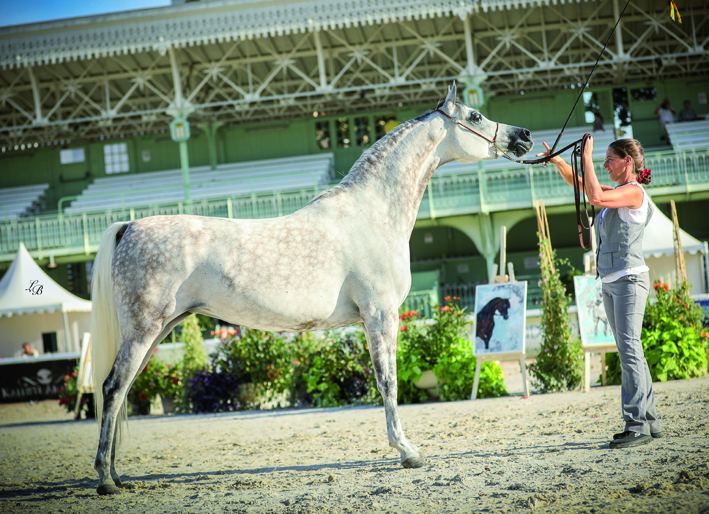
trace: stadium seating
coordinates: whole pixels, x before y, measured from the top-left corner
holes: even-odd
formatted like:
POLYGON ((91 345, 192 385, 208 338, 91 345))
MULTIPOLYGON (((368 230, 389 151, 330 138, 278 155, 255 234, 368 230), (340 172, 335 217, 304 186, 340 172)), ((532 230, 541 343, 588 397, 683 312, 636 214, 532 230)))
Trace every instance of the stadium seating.
MULTIPOLYGON (((608 145, 616 139, 613 128, 609 127, 605 132, 591 133, 594 139, 593 156, 594 160, 604 160, 608 145)), ((551 148, 558 136, 559 129, 533 132, 534 148, 523 158, 528 160, 535 159, 535 154, 545 151, 542 142, 546 142, 551 148)), ((506 169, 511 170, 522 168, 526 165, 520 165, 501 156, 496 159, 483 161, 483 170, 486 172, 506 169)), ((557 150, 579 139, 587 132, 591 130, 591 126, 583 126, 579 127, 567 127, 557 146, 557 150)), ((463 164, 456 162, 451 162, 437 170, 435 174, 455 174, 478 169, 479 163, 463 164)), ((561 155, 568 163, 570 159, 570 149, 561 155)))
MULTIPOLYGON (((310 188, 328 183, 334 168, 334 155, 329 153, 219 165, 215 171, 205 166, 190 168, 190 195, 193 200, 246 196, 253 193, 310 188)), ((65 213, 72 213, 146 206, 150 205, 176 203, 184 200, 182 171, 177 169, 150 173, 118 175, 98 179, 83 191, 81 195, 65 209, 65 213)))
POLYGON ((709 120, 701 120, 697 121, 672 123, 666 125, 667 130, 672 146, 675 151, 689 151, 699 149, 706 149, 709 145, 709 120))
POLYGON ((49 188, 49 184, 37 184, 39 185, 23 186, 10 188, 0 189, 0 219, 8 219, 31 215, 36 213, 43 205, 46 190, 49 188))

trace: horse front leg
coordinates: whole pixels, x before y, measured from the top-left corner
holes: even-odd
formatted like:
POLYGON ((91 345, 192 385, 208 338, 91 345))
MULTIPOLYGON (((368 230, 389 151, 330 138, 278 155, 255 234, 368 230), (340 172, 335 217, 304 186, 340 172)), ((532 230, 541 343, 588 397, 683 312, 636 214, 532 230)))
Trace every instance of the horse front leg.
POLYGON ((396 308, 386 310, 376 310, 369 315, 364 317, 364 326, 370 353, 377 381, 377 387, 383 398, 386 417, 388 438, 390 446, 397 449, 401 455, 401 465, 406 468, 417 468, 423 466, 424 460, 419 454, 417 448, 407 441, 398 415, 397 406, 398 387, 397 382, 396 347, 399 320, 396 308))

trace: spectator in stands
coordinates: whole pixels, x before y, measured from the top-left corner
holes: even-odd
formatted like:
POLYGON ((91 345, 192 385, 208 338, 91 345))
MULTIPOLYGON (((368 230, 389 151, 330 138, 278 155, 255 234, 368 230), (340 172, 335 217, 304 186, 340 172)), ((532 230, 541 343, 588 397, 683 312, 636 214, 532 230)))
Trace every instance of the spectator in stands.
POLYGON ((22 347, 23 349, 22 353, 22 357, 38 357, 39 355, 38 351, 32 348, 29 343, 23 343, 22 347))
POLYGON ((659 117, 660 124, 663 130, 663 134, 661 137, 662 141, 668 137, 666 126, 667 123, 672 123, 675 121, 674 117, 676 112, 670 105, 669 99, 665 98, 658 108, 656 109, 655 114, 659 117))
POLYGON ((598 131, 605 131, 604 129, 603 122, 604 122, 603 118, 599 112, 594 113, 593 131, 594 133, 598 131))
POLYGON ((680 122, 689 121, 693 121, 703 119, 703 117, 698 116, 695 111, 691 108, 691 104, 689 100, 684 100, 683 110, 679 113, 677 121, 680 122))
MULTIPOLYGON (((589 137, 582 156, 585 176, 581 186, 588 195, 591 204, 603 208, 595 220, 598 248, 596 261, 598 273, 602 283, 602 294, 606 315, 617 345, 622 370, 621 405, 625 427, 623 431, 614 435, 609 448, 624 448, 645 444, 661 436, 654 398, 652 379, 641 341, 643 318, 650 285, 649 270, 644 260, 642 246, 644 231, 653 213, 653 207, 641 184, 650 184, 650 170, 645 169, 644 150, 636 139, 622 139, 612 142, 607 149, 604 166, 611 181, 618 183, 616 187, 601 185, 596 175, 592 158, 593 138, 589 137)), ((568 185, 573 185, 575 171, 558 155, 550 159, 568 185)), ((549 146, 544 142, 545 152, 536 155, 543 156, 550 153, 549 146)))

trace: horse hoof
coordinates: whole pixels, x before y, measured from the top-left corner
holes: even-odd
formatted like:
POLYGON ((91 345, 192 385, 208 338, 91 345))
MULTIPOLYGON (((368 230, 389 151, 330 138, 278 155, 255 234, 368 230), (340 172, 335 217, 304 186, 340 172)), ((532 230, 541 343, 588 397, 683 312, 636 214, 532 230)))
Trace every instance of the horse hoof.
POLYGON ((98 487, 96 492, 100 495, 110 495, 119 494, 119 489, 115 485, 106 483, 108 484, 103 484, 98 487))
POLYGON ((410 457, 402 462, 402 466, 405 468, 418 468, 422 467, 425 463, 424 459, 420 457, 410 457))

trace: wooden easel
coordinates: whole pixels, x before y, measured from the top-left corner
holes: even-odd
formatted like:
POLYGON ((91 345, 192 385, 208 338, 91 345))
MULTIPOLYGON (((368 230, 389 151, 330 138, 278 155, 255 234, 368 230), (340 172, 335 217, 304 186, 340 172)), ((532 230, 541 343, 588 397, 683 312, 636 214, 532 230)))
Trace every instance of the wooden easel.
MULTIPOLYGON (((482 362, 488 362, 519 361, 523 378, 524 398, 528 398, 530 394, 529 389, 528 377, 525 362, 525 352, 509 353, 485 356, 476 356, 476 367, 473 387, 471 395, 471 400, 475 400, 477 397, 482 362)), ((508 275, 497 275, 498 267, 497 263, 493 265, 493 272, 489 282, 491 284, 499 283, 516 282, 513 266, 512 262, 506 263, 506 227, 502 225, 501 230, 500 268, 504 270, 507 266, 508 275)))
POLYGON ((78 395, 74 414, 75 420, 79 420, 81 416, 81 411, 82 405, 85 399, 84 394, 93 394, 93 388, 91 368, 91 338, 90 333, 84 333, 82 341, 79 371, 77 377, 78 395))

